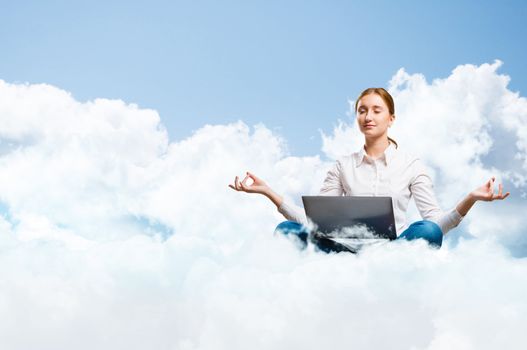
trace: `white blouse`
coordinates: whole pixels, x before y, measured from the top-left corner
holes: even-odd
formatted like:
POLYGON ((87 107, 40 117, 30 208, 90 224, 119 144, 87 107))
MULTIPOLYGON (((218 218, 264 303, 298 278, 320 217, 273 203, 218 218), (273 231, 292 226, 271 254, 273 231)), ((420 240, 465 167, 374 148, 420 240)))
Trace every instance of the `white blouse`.
MULTIPOLYGON (((413 195, 416 206, 424 220, 429 220, 438 224, 444 234, 459 224, 463 218, 455 207, 444 213, 439 206, 433 190, 433 184, 421 160, 400 150, 391 143, 380 158, 372 159, 365 151, 364 147, 350 155, 339 158, 334 165, 328 172, 319 195, 336 196, 388 196, 392 197, 397 236, 401 234, 408 226, 406 222, 406 211, 410 199, 413 195)), ((284 200, 277 210, 287 219, 307 225, 307 221, 304 209, 284 200)))

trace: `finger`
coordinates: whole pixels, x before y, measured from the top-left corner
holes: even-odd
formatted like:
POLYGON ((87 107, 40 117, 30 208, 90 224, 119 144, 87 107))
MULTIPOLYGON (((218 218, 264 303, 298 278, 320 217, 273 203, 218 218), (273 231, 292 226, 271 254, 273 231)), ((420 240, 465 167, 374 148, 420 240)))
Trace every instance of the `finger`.
POLYGON ((502 197, 503 193, 503 185, 500 183, 498 187, 498 197, 502 197))
POLYGON ((255 181, 259 180, 259 178, 255 175, 252 173, 247 171, 247 175, 249 176, 255 181))
POLYGON ((245 185, 247 185, 247 183, 246 183, 249 177, 247 174, 243 180, 242 179, 242 184, 245 185))
POLYGON ((245 184, 247 186, 253 185, 255 181, 256 180, 252 178, 250 174, 247 174, 245 184), (250 180, 250 183, 247 182, 250 180))
POLYGON ((256 178, 255 180, 254 175, 249 172, 247 172, 247 178, 249 178, 253 180, 253 184, 256 180, 256 178))
POLYGON ((245 190, 247 186, 246 182, 248 178, 248 176, 246 176, 241 183, 241 188, 245 190))
POLYGON ((240 190, 240 188, 239 179, 237 175, 235 178, 235 184, 236 190, 240 190))
POLYGON ((510 195, 510 192, 506 192, 505 194, 501 194, 499 197, 498 195, 498 199, 502 200, 506 198, 510 195))
POLYGON ((499 200, 503 200, 509 196, 510 194, 510 192, 508 192, 503 195, 499 196, 495 196, 493 199, 493 200, 495 199, 499 200))

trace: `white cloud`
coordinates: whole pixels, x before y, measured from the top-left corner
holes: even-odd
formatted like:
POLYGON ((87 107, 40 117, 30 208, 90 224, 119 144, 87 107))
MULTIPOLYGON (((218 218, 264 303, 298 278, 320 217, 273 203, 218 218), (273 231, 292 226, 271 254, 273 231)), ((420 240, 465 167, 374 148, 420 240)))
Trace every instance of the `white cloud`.
MULTIPOLYGON (((3 349, 114 348, 219 349, 317 348, 470 349, 521 348, 527 340, 520 327, 526 323, 527 259, 511 257, 527 255, 521 217, 526 205, 518 195, 500 203, 477 203, 460 229, 480 238, 449 243, 438 251, 427 248, 422 242, 402 242, 370 248, 357 256, 349 254, 325 255, 310 250, 300 251, 284 237, 272 237, 273 228, 283 219, 265 197, 234 192, 226 185, 248 169, 263 178, 278 192, 297 200, 302 193, 316 193, 331 163, 317 156, 300 158, 287 154, 285 141, 261 124, 249 129, 242 121, 227 125, 205 126, 185 140, 170 142, 156 112, 120 102, 101 99, 81 104, 62 90, 46 85, 19 85, 0 82, 0 197, 6 216, 0 219, 0 341, 3 349)), ((448 78, 428 84, 422 76, 399 71, 389 85, 396 99, 398 118, 392 134, 402 147, 421 153, 434 175, 441 203, 448 207, 491 174, 520 179, 525 166, 525 99, 507 89, 508 77, 496 73, 499 64, 457 67, 448 78), (505 141, 495 139, 504 133, 510 137, 505 141)), ((342 122, 331 136, 323 135, 325 156, 332 158, 360 147, 361 136, 354 125, 342 122)), ((512 192, 526 190, 519 179, 512 192)))

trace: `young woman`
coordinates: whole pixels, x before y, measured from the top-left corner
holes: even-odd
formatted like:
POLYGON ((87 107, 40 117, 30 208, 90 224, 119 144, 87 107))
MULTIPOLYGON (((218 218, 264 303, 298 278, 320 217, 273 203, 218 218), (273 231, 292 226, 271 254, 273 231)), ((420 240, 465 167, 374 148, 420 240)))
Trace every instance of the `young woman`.
MULTIPOLYGON (((356 152, 338 159, 329 171, 320 191, 320 195, 337 196, 391 196, 394 204, 394 213, 398 238, 411 240, 421 238, 427 240, 432 246, 441 247, 443 235, 458 225, 476 201, 489 201, 506 199, 510 192, 503 194, 503 185, 499 184, 498 193, 494 193, 494 177, 471 192, 453 208, 445 212, 440 209, 435 196, 432 182, 421 160, 398 149, 397 143, 388 136, 388 131, 395 119, 395 109, 392 96, 383 88, 368 88, 361 93, 355 104, 356 119, 360 130, 364 135, 364 146, 356 152), (408 204, 412 195, 423 220, 407 225, 405 220, 408 204)), ((303 247, 307 246, 308 239, 319 249, 326 252, 350 251, 347 247, 325 237, 311 233, 307 227, 307 221, 303 209, 285 200, 271 189, 264 181, 248 171, 241 183, 237 175, 233 184, 228 185, 235 190, 266 195, 276 206, 279 212, 288 220, 279 224, 275 231, 298 237, 303 247), (250 185, 246 184, 249 178, 254 182, 250 185)))

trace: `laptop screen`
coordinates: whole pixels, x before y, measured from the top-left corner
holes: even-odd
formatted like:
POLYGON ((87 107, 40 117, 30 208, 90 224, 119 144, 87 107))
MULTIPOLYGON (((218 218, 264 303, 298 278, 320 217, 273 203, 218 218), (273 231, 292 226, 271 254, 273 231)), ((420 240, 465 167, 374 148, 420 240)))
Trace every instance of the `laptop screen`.
POLYGON ((316 231, 329 237, 342 238, 375 238, 396 239, 396 234, 392 197, 352 196, 302 196, 304 206, 306 215, 316 226, 316 231))

